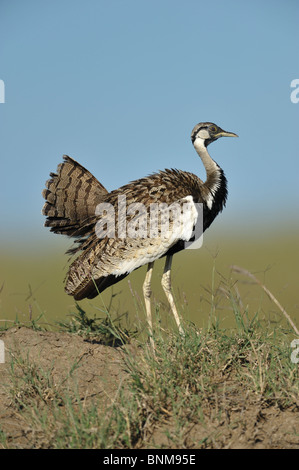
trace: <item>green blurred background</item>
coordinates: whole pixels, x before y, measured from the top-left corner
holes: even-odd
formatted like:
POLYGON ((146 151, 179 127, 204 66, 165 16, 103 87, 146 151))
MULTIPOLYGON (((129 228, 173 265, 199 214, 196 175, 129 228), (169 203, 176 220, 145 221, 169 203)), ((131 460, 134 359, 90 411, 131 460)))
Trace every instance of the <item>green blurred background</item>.
MULTIPOLYGON (((280 311, 268 298, 261 288, 253 284, 247 277, 231 271, 231 265, 237 265, 251 271, 261 281, 267 286, 298 325, 299 321, 298 273, 299 259, 298 240, 299 230, 295 228, 284 234, 266 233, 235 236, 234 231, 230 234, 224 231, 215 233, 211 230, 205 233, 203 247, 198 250, 185 250, 174 257, 172 272, 173 289, 179 310, 185 319, 194 322, 200 327, 208 324, 210 314, 215 312, 224 325, 229 326, 234 323, 231 303, 227 295, 230 287, 236 296, 240 295, 243 311, 248 311, 251 317, 258 312, 260 318, 266 319, 272 322, 285 321, 280 311)), ((18 246, 1 252, 0 280, 2 287, 0 298, 0 318, 11 320, 17 318, 23 322, 38 318, 42 312, 41 322, 53 324, 58 321, 65 320, 76 311, 74 299, 64 293, 63 283, 68 257, 62 253, 70 243, 63 243, 56 237, 56 243, 36 246, 18 246)), ((114 319, 124 313, 125 325, 130 327, 145 321, 142 292, 142 285, 146 270, 144 266, 93 300, 85 300, 78 303, 92 317, 105 317, 105 310, 110 306, 109 311, 114 319)), ((159 260, 155 265, 153 280, 153 305, 158 306, 164 321, 174 324, 160 283, 165 260, 159 260)))

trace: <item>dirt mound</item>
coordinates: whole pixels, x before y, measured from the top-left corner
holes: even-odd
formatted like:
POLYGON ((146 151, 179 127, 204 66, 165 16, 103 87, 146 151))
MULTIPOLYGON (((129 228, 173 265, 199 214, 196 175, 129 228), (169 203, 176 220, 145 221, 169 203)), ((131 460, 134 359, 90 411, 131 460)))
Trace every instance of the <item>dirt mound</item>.
MULTIPOLYGON (((22 327, 11 329, 0 334, 0 338, 5 344, 6 362, 0 365, 0 447, 52 447, 53 443, 41 429, 33 429, 32 422, 26 421, 26 414, 22 414, 25 408, 36 407, 36 395, 44 408, 35 408, 44 412, 54 401, 57 390, 57 398, 63 389, 72 397, 77 396, 84 409, 96 400, 97 406, 104 411, 117 398, 120 388, 125 390, 124 386, 129 376, 124 350, 120 347, 109 347, 76 335, 65 333, 37 331, 22 327)), ((251 399, 249 393, 236 381, 226 384, 221 397, 221 416, 218 415, 216 402, 214 413, 202 416, 196 421, 182 427, 184 448, 210 447, 227 448, 299 448, 298 413, 292 408, 282 410, 276 405, 263 406, 256 400, 251 399), (212 436, 206 444, 206 435, 212 436)), ((176 425, 171 413, 166 413, 160 422, 156 422, 148 432, 146 440, 136 440, 135 448, 172 448, 176 446, 171 438, 172 432, 176 425)), ((135 344, 129 346, 132 357, 140 357, 140 350, 135 344)))
MULTIPOLYGON (((13 442, 15 446, 27 447, 30 443, 30 429, 26 429, 12 405, 15 397, 18 401, 18 396, 13 396, 14 392, 18 395, 20 386, 12 383, 11 360, 15 369, 22 369, 22 375, 26 378, 27 369, 34 367, 38 364, 39 374, 46 376, 50 374, 51 386, 45 387, 45 390, 49 389, 49 399, 53 393, 53 389, 75 390, 86 405, 91 399, 98 398, 104 410, 107 403, 115 394, 123 379, 126 374, 124 370, 123 355, 121 348, 114 348, 86 340, 79 336, 66 333, 34 331, 28 328, 13 328, 0 335, 0 339, 4 341, 6 362, 0 365, 0 424, 2 431, 9 435, 9 440, 13 442)), ((30 400, 30 384, 26 383, 28 397, 30 400)))

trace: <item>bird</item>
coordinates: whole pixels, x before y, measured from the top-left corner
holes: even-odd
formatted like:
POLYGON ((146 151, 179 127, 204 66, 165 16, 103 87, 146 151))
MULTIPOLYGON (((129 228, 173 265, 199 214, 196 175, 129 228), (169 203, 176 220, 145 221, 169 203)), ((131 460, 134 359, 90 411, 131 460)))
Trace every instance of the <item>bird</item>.
POLYGON ((204 166, 206 174, 205 182, 193 173, 175 169, 165 169, 129 183, 115 190, 109 191, 82 165, 67 155, 63 155, 63 162, 58 165, 56 173, 51 173, 42 193, 45 200, 42 213, 46 217, 45 226, 50 228, 51 232, 66 235, 74 239, 74 245, 66 252, 76 257, 72 261, 66 276, 65 291, 77 301, 93 298, 143 265, 148 265, 142 289, 143 293, 150 338, 153 345, 153 327, 151 311, 151 281, 155 260, 166 257, 161 283, 180 333, 185 334, 174 300, 171 283, 171 270, 173 255, 186 247, 186 242, 194 241, 194 230, 199 214, 198 206, 202 208, 202 233, 210 226, 215 218, 224 208, 227 198, 227 180, 221 167, 213 160, 208 151, 208 146, 221 137, 239 137, 235 133, 225 131, 213 122, 201 122, 194 127, 191 133, 191 141, 204 166), (154 227, 154 236, 147 223, 152 210, 156 206, 163 207, 154 227), (176 204, 181 215, 183 205, 189 208, 180 224, 176 224, 175 215, 166 209, 176 204), (167 230, 163 231, 162 222, 168 218, 167 230), (130 233, 123 231, 124 227, 132 229, 130 233))

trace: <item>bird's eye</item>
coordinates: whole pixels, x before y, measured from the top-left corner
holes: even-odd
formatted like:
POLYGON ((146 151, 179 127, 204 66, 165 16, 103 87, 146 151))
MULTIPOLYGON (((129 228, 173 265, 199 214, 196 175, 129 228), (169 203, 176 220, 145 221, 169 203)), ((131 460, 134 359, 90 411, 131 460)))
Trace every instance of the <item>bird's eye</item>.
POLYGON ((216 126, 211 126, 210 128, 210 132, 211 130, 214 134, 217 130, 216 126))

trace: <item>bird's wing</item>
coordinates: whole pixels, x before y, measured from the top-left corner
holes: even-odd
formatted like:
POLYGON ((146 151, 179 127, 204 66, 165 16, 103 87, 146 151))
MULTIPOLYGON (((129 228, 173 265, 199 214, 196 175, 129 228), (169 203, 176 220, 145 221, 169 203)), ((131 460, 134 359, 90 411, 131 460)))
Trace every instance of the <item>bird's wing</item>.
POLYGON ((90 229, 90 222, 95 216, 95 209, 98 204, 108 192, 94 176, 80 164, 68 156, 63 156, 64 161, 58 165, 56 173, 50 173, 51 178, 46 183, 46 189, 43 190, 42 195, 46 201, 42 210, 42 214, 46 216, 45 226, 51 227, 51 231, 60 234, 77 237, 85 235, 90 229))
MULTIPOLYGON (((169 205, 160 201, 160 209, 156 207, 156 217, 151 212, 152 204, 147 204, 145 212, 141 210, 139 206, 132 207, 128 206, 126 214, 126 230, 125 237, 119 237, 118 229, 123 223, 122 218, 115 220, 115 237, 105 237, 101 239, 97 239, 97 231, 88 239, 81 255, 71 264, 66 283, 66 292, 79 300, 85 297, 93 297, 110 285, 116 282, 134 270, 165 255, 179 240, 187 241, 191 238, 198 216, 198 212, 192 196, 188 195, 175 200, 169 205), (135 208, 137 212, 133 213, 135 208)), ((105 222, 103 218, 99 217, 99 223, 105 222)))

